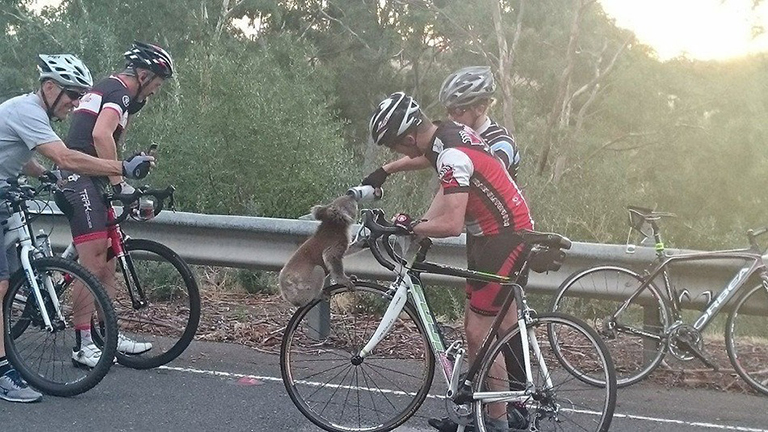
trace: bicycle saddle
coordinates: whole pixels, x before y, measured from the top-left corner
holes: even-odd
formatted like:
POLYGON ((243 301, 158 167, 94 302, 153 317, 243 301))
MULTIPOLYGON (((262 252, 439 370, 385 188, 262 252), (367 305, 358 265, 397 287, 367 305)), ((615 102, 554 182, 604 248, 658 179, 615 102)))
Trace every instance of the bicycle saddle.
POLYGON ((655 221, 660 219, 664 217, 676 217, 675 213, 665 212, 657 212, 651 209, 637 206, 627 206, 627 210, 629 211, 631 216, 637 216, 647 221, 655 221))
POLYGON ((572 242, 567 238, 561 235, 554 233, 550 233, 538 232, 530 230, 523 230, 519 232, 525 243, 532 245, 535 244, 561 249, 571 249, 572 242))

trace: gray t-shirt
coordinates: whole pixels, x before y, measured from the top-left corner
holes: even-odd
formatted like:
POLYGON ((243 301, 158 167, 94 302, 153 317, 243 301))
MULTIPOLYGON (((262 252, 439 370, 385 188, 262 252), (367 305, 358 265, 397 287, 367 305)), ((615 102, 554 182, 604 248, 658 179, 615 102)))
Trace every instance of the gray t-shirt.
POLYGON ((61 140, 53 130, 48 116, 41 103, 40 97, 34 93, 30 93, 12 98, 0 104, 0 184, 4 184, 5 179, 16 176, 20 173, 23 166, 32 158, 35 147, 42 144, 61 140))

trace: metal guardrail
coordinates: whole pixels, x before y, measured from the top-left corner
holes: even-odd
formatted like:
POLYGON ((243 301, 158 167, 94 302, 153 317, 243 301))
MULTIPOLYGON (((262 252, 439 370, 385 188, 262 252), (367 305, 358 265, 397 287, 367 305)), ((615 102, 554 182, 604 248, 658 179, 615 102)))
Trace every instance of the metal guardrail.
MULTIPOLYGON (((304 220, 201 214, 165 211, 151 221, 143 223, 131 222, 123 224, 125 232, 136 238, 149 238, 169 246, 191 264, 202 264, 229 267, 278 271, 302 242, 314 232, 320 222, 304 220)), ((653 260, 655 255, 652 248, 638 246, 633 254, 626 254, 626 246, 574 242, 560 271, 545 274, 531 273, 527 290, 534 292, 552 292, 574 271, 600 264, 616 264, 640 270, 653 260)), ((743 262, 719 260, 684 264, 675 267, 675 281, 680 289, 687 288, 694 299, 705 290, 720 292, 743 262)), ((62 249, 71 242, 69 227, 65 218, 51 202, 53 208, 45 209, 34 223, 34 229, 49 231, 54 248, 62 249)), ((346 272, 361 278, 391 280, 391 274, 374 260, 369 251, 364 250, 345 257, 346 272)), ((436 240, 428 258, 432 261, 461 267, 466 264, 464 244, 465 236, 436 240)), ((461 279, 427 275, 424 281, 463 286, 465 281, 461 279)), ((671 249, 669 253, 679 253, 684 251, 671 249)), ((699 307, 694 301, 690 307, 699 307)), ((588 298, 592 293, 584 292, 588 298)))

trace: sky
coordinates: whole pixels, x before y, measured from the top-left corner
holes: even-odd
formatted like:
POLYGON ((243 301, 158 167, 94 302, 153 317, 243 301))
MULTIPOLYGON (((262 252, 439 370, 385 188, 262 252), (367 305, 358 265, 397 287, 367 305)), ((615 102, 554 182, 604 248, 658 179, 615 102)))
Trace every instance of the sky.
POLYGON ((616 20, 616 26, 632 30, 640 42, 654 48, 662 61, 681 55, 692 59, 707 60, 722 60, 747 55, 751 53, 768 51, 768 34, 753 36, 755 29, 762 27, 768 32, 768 1, 764 1, 753 11, 753 0, 599 0, 607 14, 616 20))

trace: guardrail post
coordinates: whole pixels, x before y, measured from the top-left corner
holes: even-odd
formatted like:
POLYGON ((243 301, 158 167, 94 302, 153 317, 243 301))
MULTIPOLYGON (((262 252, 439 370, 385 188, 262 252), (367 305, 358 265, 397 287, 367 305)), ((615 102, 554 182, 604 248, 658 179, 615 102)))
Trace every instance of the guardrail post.
MULTIPOLYGON (((313 308, 307 313, 307 321, 309 326, 308 337, 318 341, 320 341, 328 337, 330 333, 330 302, 324 298, 313 308)), ((329 275, 326 275, 323 284, 324 289, 328 287, 331 282, 329 275)))
POLYGON ((307 313, 307 321, 309 325, 308 333, 308 337, 318 341, 322 340, 328 337, 330 332, 330 304, 328 300, 323 299, 307 313))

